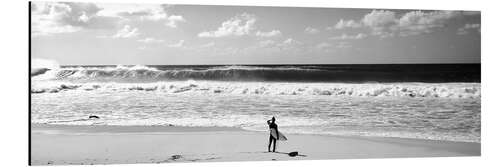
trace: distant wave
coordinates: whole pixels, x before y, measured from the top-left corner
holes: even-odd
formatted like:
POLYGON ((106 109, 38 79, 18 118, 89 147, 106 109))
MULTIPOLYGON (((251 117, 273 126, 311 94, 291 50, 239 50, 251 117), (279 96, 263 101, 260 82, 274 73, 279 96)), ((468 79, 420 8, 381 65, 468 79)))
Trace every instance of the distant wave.
POLYGON ((33 83, 31 90, 32 93, 55 93, 67 91, 156 91, 174 94, 184 93, 213 94, 245 94, 268 95, 312 95, 335 96, 378 97, 415 97, 438 98, 481 98, 481 88, 480 83, 442 83, 438 84, 426 83, 393 83, 389 84, 379 83, 350 84, 344 83, 290 83, 268 82, 232 82, 210 81, 185 81, 165 82, 141 83, 94 82, 82 83, 52 81, 42 82, 33 83))
POLYGON ((34 77, 33 76, 41 75, 50 70, 51 69, 45 68, 37 68, 35 69, 31 69, 30 74, 30 76, 34 77))
MULTIPOLYGON (((144 66, 140 65, 132 66, 119 66, 67 67, 36 73, 38 75, 32 75, 34 80, 50 80, 81 81, 85 82, 92 81, 133 82, 179 81, 194 80, 225 81, 261 81, 306 82, 342 82, 352 83, 375 82, 431 82, 435 83, 444 82, 479 82, 480 73, 475 71, 471 72, 467 71, 468 68, 461 67, 435 66, 428 67, 424 65, 400 65, 394 66, 384 65, 362 66, 364 65, 342 66, 234 66, 215 66, 199 67, 193 66, 181 67, 159 66, 144 66)), ((475 66, 471 69, 476 70, 475 66)))
POLYGON ((90 81, 94 80, 107 81, 161 81, 184 80, 194 79, 199 80, 211 80, 234 81, 284 80, 294 80, 299 75, 314 75, 313 70, 294 68, 272 68, 260 67, 238 66, 224 66, 205 69, 195 69, 189 68, 177 69, 159 70, 155 68, 140 65, 132 66, 122 66, 120 65, 115 67, 84 67, 64 68, 56 70, 52 73, 47 73, 46 76, 41 76, 45 79, 60 80, 71 80, 90 81))

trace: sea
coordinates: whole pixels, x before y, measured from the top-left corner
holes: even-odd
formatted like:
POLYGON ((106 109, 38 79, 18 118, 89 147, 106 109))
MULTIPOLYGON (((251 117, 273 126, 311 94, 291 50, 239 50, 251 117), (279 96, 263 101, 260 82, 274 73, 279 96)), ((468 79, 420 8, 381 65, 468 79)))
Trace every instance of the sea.
POLYGON ((251 131, 268 132, 266 121, 275 116, 281 133, 290 134, 299 134, 389 137, 470 142, 481 143, 481 64, 392 64, 314 65, 107 65, 85 66, 62 66, 46 68, 32 68, 30 74, 31 122, 36 124, 113 126, 176 126, 199 127, 233 127, 251 131), (99 119, 88 117, 95 114, 99 119))

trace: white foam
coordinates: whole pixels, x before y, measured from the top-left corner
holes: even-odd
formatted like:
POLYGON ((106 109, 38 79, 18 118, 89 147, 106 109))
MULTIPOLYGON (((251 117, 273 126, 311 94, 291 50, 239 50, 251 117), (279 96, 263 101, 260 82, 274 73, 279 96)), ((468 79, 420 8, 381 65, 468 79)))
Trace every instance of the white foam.
POLYGON ((384 83, 346 84, 344 83, 300 83, 256 82, 230 82, 208 81, 198 81, 190 80, 188 81, 162 82, 144 83, 131 83, 99 82, 79 83, 59 81, 42 81, 33 83, 31 89, 32 93, 58 92, 62 90, 74 90, 127 91, 157 91, 167 93, 212 94, 245 94, 268 95, 312 95, 335 96, 370 97, 414 97, 437 98, 481 98, 481 88, 480 83, 440 83, 436 84, 428 83, 392 83, 388 84, 384 83))
POLYGON ((225 82, 191 81, 183 82, 127 83, 97 82, 80 83, 63 81, 32 81, 32 123, 39 123, 81 125, 114 125, 125 126, 134 125, 138 126, 165 125, 200 127, 235 127, 257 131, 267 131, 265 120, 276 115, 281 131, 288 133, 379 136, 437 139, 465 141, 476 141, 480 139, 480 83, 446 83, 438 84, 416 83, 401 83, 383 84, 379 83, 363 84, 315 83, 225 82), (101 119, 87 119, 90 114, 98 115, 101 119))

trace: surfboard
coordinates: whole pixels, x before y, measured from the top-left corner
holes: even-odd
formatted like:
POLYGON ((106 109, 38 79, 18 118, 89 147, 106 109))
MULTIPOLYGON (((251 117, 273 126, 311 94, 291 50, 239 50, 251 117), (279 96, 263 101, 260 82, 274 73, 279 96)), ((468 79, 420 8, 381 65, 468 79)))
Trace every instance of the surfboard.
POLYGON ((279 131, 277 135, 276 132, 276 130, 274 129, 270 129, 271 133, 271 135, 275 138, 276 138, 281 141, 286 141, 287 139, 285 135, 284 135, 280 132, 279 131), (278 137, 279 135, 279 139, 278 137))

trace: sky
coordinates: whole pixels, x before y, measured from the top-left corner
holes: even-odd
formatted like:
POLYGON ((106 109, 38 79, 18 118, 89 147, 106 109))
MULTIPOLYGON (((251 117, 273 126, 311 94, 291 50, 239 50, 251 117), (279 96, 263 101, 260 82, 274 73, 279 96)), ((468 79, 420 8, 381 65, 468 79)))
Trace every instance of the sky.
POLYGON ((439 11, 417 10, 365 9, 333 8, 278 7, 186 5, 158 4, 124 4, 57 2, 31 2, 31 59, 55 61, 62 65, 175 65, 210 64, 356 64, 477 63, 481 63, 481 17, 479 11, 439 11))

